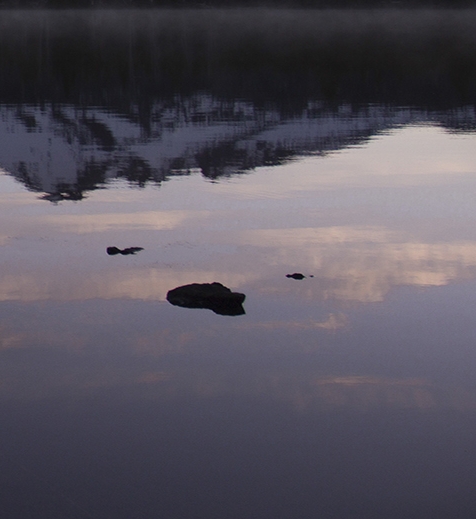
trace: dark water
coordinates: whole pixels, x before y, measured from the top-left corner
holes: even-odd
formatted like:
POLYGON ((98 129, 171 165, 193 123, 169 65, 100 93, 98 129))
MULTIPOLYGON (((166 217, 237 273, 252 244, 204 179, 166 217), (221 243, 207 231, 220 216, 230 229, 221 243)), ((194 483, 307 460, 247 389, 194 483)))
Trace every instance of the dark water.
POLYGON ((203 10, 189 11, 0 11, 0 464, 0 516, 10 519, 152 519, 315 519, 473 519, 475 512, 476 352, 475 348, 476 274, 476 11, 365 11, 203 10), (184 284, 216 282, 245 295, 244 312, 226 316, 208 309, 173 307, 166 299, 168 291, 184 284), (106 247, 141 247, 135 254, 106 254, 106 247), (304 279, 285 277, 300 272, 304 279))

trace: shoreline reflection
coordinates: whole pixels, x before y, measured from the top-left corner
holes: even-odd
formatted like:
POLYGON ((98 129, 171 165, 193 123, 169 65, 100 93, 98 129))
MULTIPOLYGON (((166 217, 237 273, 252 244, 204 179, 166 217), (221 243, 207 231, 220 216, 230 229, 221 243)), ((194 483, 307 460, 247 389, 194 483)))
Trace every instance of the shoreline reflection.
POLYGON ((225 102, 203 94, 193 99, 179 99, 172 106, 155 104, 151 115, 149 134, 145 134, 139 123, 100 108, 78 108, 71 106, 23 106, 20 113, 18 107, 0 106, 0 133, 3 145, 0 151, 0 164, 4 171, 22 183, 31 191, 44 193, 42 198, 51 202, 82 200, 88 191, 104 188, 113 180, 124 179, 133 186, 142 187, 149 183, 159 185, 175 177, 199 172, 211 180, 249 173, 259 167, 281 165, 306 155, 325 155, 354 146, 366 144, 371 138, 388 131, 412 124, 430 124, 443 127, 452 124, 445 129, 455 132, 459 126, 467 125, 466 133, 476 129, 476 113, 473 106, 462 107, 445 113, 406 108, 390 108, 384 105, 360 106, 343 105, 331 110, 317 101, 308 101, 308 107, 299 114, 287 117, 274 110, 259 109, 243 101, 225 102))

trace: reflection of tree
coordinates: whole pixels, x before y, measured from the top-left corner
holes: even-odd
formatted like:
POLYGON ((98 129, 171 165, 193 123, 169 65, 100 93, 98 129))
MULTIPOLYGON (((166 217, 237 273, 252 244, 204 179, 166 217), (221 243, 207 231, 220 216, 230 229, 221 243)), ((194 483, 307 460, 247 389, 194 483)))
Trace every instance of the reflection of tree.
POLYGON ((197 164, 204 176, 213 179, 223 176, 228 176, 231 174, 236 174, 247 169, 251 169, 257 165, 253 161, 249 160, 245 150, 236 150, 233 143, 226 143, 214 148, 208 148, 198 154, 197 159, 197 164))
POLYGON ((221 98, 246 98, 258 104, 273 104, 287 110, 302 109, 309 97, 317 97, 339 104, 343 102, 373 102, 446 107, 475 101, 476 67, 476 39, 474 31, 474 12, 452 12, 450 17, 443 12, 375 12, 364 16, 356 12, 269 12, 209 11, 156 11, 85 12, 73 14, 65 12, 2 13, 0 24, 0 100, 12 102, 55 102, 114 107, 125 115, 138 116, 147 126, 150 107, 156 100, 205 90, 221 98), (132 114, 131 103, 140 107, 139 114, 132 114))
MULTIPOLYGON (((73 200, 77 201, 84 198, 84 192, 96 189, 103 185, 107 176, 108 164, 103 162, 88 161, 81 170, 77 171, 77 182, 72 184, 59 182, 52 186, 47 194, 42 198, 55 202, 62 200, 73 200)), ((43 191, 42 186, 33 190, 37 191, 43 191)))
POLYGON ((144 132, 140 118, 126 117, 101 109, 81 109, 66 105, 5 107, 1 108, 0 129, 13 145, 0 149, 0 162, 5 170, 13 175, 32 191, 47 193, 46 200, 80 200, 85 192, 102 187, 111 179, 122 178, 140 187, 150 182, 159 184, 173 175, 185 175, 197 170, 210 179, 240 174, 261 166, 279 165, 299 154, 323 154, 361 143, 381 131, 404 124, 423 122, 442 125, 451 131, 468 131, 476 126, 476 116, 472 107, 443 113, 373 106, 339 106, 333 109, 321 103, 309 103, 307 110, 287 119, 276 110, 258 109, 250 103, 235 101, 225 102, 203 94, 189 98, 178 98, 175 103, 158 103, 151 107, 148 132, 144 132))
POLYGON ((88 118, 84 117, 81 122, 89 131, 94 142, 98 144, 104 151, 112 151, 117 144, 113 134, 109 128, 104 124, 94 118, 88 118))
MULTIPOLYGON (((48 192, 50 197, 78 198, 84 191, 100 187, 110 178, 124 178, 140 186, 199 168, 205 177, 214 178, 241 173, 262 165, 277 165, 299 153, 323 153, 361 142, 382 129, 424 118, 456 132, 474 129, 475 112, 461 107, 476 104, 476 37, 473 29, 475 13, 452 13, 451 25, 444 13, 387 11, 368 13, 337 11, 176 11, 23 12, 4 12, 0 20, 0 103, 14 105, 15 123, 24 141, 39 134, 48 135, 56 147, 30 157, 18 156, 9 161, 0 156, 1 164, 32 190, 48 192), (74 165, 53 169, 59 146, 74 165), (379 114, 372 114, 372 106, 379 106, 379 114), (411 107, 407 114, 397 106, 411 107)), ((34 148, 43 151, 49 146, 44 140, 34 148)))
POLYGON ((161 179, 155 170, 151 167, 147 161, 139 157, 130 156, 120 164, 117 170, 117 174, 119 178, 125 178, 130 182, 140 187, 144 187, 146 183, 153 180, 159 183, 161 179))
POLYGON ((21 161, 16 164, 16 168, 14 172, 15 176, 30 190, 35 191, 41 191, 41 180, 34 175, 33 171, 29 170, 28 165, 23 161, 21 161))
MULTIPOLYGON (((118 163, 110 161, 101 161, 89 160, 77 172, 77 182, 69 183, 59 181, 50 186, 43 199, 56 202, 62 200, 80 200, 84 198, 84 193, 104 186, 110 172, 113 168, 116 178, 123 178, 140 187, 144 187, 148 181, 159 181, 158 174, 146 161, 138 157, 131 156, 122 158, 118 163)), ((26 162, 18 162, 14 175, 31 191, 44 192, 45 188, 41 178, 28 168, 26 162)))

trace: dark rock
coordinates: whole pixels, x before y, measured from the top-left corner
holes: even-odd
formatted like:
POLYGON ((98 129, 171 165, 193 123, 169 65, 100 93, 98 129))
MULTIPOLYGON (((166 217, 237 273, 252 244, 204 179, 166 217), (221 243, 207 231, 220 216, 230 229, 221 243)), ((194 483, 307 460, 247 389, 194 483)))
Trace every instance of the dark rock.
POLYGON ((297 280, 301 280, 305 278, 307 276, 305 276, 301 273, 294 273, 292 274, 287 274, 286 277, 289 278, 295 279, 297 280))
POLYGON ((108 255, 113 255, 120 254, 121 252, 121 250, 116 247, 107 247, 106 251, 108 255))
POLYGON ((106 251, 108 255, 115 255, 119 254, 124 255, 132 255, 144 249, 141 247, 131 247, 123 249, 122 250, 114 246, 112 247, 107 247, 106 251))
POLYGON ((244 315, 245 311, 242 305, 246 296, 241 293, 233 292, 228 288, 219 283, 215 282, 214 283, 196 284, 198 283, 178 287, 168 292, 166 299, 173 305, 188 308, 203 308, 210 309, 220 315, 244 315))

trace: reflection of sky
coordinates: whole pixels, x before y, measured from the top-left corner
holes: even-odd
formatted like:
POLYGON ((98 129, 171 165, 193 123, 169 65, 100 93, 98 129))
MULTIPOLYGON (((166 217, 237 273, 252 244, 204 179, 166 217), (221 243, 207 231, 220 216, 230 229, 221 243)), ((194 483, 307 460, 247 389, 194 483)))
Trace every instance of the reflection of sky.
POLYGON ((373 139, 366 148, 354 148, 324 157, 305 158, 280 167, 260 169, 247 176, 211 183, 196 175, 172 179, 157 188, 134 189, 117 182, 79 202, 48 203, 25 191, 8 176, 0 176, 0 383, 2 487, 12 488, 10 509, 26 509, 16 517, 28 517, 45 503, 43 518, 82 516, 132 518, 158 516, 177 517, 182 502, 183 517, 247 517, 326 517, 332 508, 337 518, 354 516, 398 518, 432 502, 431 512, 451 503, 444 514, 421 514, 421 518, 450 517, 456 503, 463 503, 460 519, 473 517, 464 510, 475 476, 474 428, 476 415, 475 352, 476 266, 474 136, 451 136, 435 128, 407 128, 373 139), (184 283, 217 281, 246 294, 245 316, 220 316, 208 310, 176 308, 165 301, 166 291, 184 283), (106 246, 145 247, 135 256, 107 256, 106 246), (299 282, 284 276, 297 270, 309 276, 299 282), (261 504, 267 512, 255 514, 261 504))
POLYGON ((9 177, 2 177, 2 230, 3 268, 0 277, 0 300, 72 300, 124 298, 163 300, 168 289, 184 283, 220 281, 236 289, 256 292, 261 297, 298 294, 307 300, 382 301, 391 288, 399 285, 438 286, 474 275, 476 247, 473 200, 475 185, 474 135, 455 136, 433 127, 408 127, 373 139, 368 146, 353 148, 325 157, 305 158, 280 167, 259 169, 252 175, 211 184, 196 176, 171 180, 161 187, 131 190, 119 183, 95 193, 80 203, 51 205, 15 188, 9 177), (109 246, 142 246, 145 250, 133 257, 107 257, 103 251, 109 246), (289 282, 283 275, 296 271, 315 276, 298 283, 289 282))
MULTIPOLYGON (((375 138, 365 147, 356 147, 324 157, 305 158, 279 167, 258 169, 252 175, 211 183, 196 175, 171 180, 159 188, 132 189, 117 181, 107 189, 95 191, 85 201, 50 204, 19 188, 8 176, 1 177, 1 246, 0 299, 3 304, 42 303, 52 310, 58 303, 84 306, 83 302, 105 301, 98 315, 109 315, 107 300, 116 308, 126 300, 159 305, 163 312, 167 291, 181 284, 218 281, 247 295, 245 316, 233 320, 240 334, 249 331, 248 342, 271 333, 286 336, 304 344, 316 337, 337 337, 353 328, 349 304, 384 302, 395 287, 437 288, 475 278, 476 256, 474 136, 449 134, 435 127, 409 127, 375 138), (140 246, 145 249, 134 256, 107 256, 105 248, 114 245, 119 247, 140 246), (289 280, 284 275, 298 271, 309 277, 301 281, 289 280)), ((6 326, 2 347, 9 349, 27 343, 35 344, 34 336, 44 336, 43 344, 54 344, 64 339, 54 333, 59 325, 74 344, 78 344, 81 319, 87 319, 81 311, 70 329, 59 322, 53 326, 45 315, 46 330, 42 332, 32 325, 33 336, 26 333, 15 312, 6 326)), ((152 333, 144 325, 133 340, 124 329, 124 338, 151 350, 163 351, 155 342, 169 328, 166 351, 180 349, 175 339, 184 322, 194 313, 172 308, 168 320, 152 333)), ((193 344, 201 334, 201 322, 187 332, 193 344)), ((213 321, 229 323, 225 317, 206 316, 213 321)), ((80 343, 89 349, 92 336, 80 343)))

